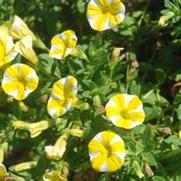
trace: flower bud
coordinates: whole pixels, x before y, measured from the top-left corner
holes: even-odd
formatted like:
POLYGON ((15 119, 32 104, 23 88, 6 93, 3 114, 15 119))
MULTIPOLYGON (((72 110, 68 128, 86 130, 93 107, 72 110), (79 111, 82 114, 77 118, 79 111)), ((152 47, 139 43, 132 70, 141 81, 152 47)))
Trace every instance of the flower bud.
POLYGON ((21 121, 14 121, 13 120, 12 125, 14 128, 15 129, 27 129, 28 127, 28 123, 21 121))
POLYGON ((155 174, 154 173, 149 164, 147 162, 145 165, 145 171, 148 176, 151 177, 155 174))
POLYGON ((71 128, 70 130, 69 128, 69 133, 73 136, 78 137, 82 137, 83 135, 83 130, 80 128, 82 128, 82 124, 81 121, 78 121, 75 123, 74 124, 71 128))
POLYGON ((179 134, 178 132, 180 139, 181 137, 181 131, 180 129, 179 134))
POLYGON ((78 137, 82 137, 83 135, 83 130, 82 130, 79 128, 75 129, 70 129, 70 134, 73 136, 78 137))
POLYGON ((164 127, 162 128, 158 128, 158 131, 163 134, 167 135, 171 135, 172 133, 170 128, 168 127, 164 127))
POLYGON ((113 64, 117 64, 118 60, 119 62, 120 55, 122 50, 124 50, 124 48, 117 47, 116 46, 113 50, 111 61, 113 64))
POLYGON ((27 107, 24 102, 20 101, 19 103, 19 107, 21 111, 26 112, 27 112, 29 108, 28 109, 28 105, 27 107))
POLYGON ((48 121, 44 120, 45 121, 42 121, 34 123, 29 123, 21 121, 14 121, 12 124, 12 126, 16 129, 25 129, 29 131, 31 139, 32 138, 34 138, 38 136, 45 130, 49 127, 49 125, 48 121))
POLYGON ((1 144, 0 147, 0 162, 1 164, 4 160, 5 155, 7 152, 8 148, 8 144, 9 143, 5 142, 1 144))
POLYGON ((18 172, 31 169, 32 168, 36 167, 37 163, 37 161, 28 161, 30 162, 25 162, 12 166, 11 169, 13 172, 18 172))
POLYGON ((66 135, 68 134, 64 134, 62 135, 61 135, 53 146, 49 145, 50 146, 45 146, 45 151, 48 159, 53 160, 60 160, 62 157, 66 149, 68 136, 66 135))
POLYGON ((97 107, 99 107, 101 104, 101 99, 99 95, 95 95, 93 98, 93 102, 95 102, 93 104, 97 107))
POLYGON ((170 11, 161 16, 158 22, 158 25, 162 27, 166 27, 168 24, 169 19, 170 19, 175 15, 174 12, 170 11))
POLYGON ((144 176, 144 175, 138 162, 136 161, 133 162, 133 167, 136 174, 139 178, 143 178, 144 176))
POLYGON ((17 42, 15 46, 15 50, 21 55, 31 62, 31 63, 36 64, 38 62, 38 58, 34 51, 32 45, 33 47, 32 42, 32 37, 28 35, 28 36, 23 37, 20 41, 17 42))
POLYGON ((44 130, 48 129, 49 125, 48 121, 44 120, 45 121, 42 121, 34 123, 29 124, 28 129, 28 130, 30 133, 31 138, 34 138, 40 135, 44 130))

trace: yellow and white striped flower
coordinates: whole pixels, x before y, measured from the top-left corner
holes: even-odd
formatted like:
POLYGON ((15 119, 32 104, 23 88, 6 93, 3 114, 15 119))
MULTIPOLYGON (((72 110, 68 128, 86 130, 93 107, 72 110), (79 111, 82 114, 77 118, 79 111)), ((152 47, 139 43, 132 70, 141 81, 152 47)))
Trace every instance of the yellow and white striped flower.
POLYGON ((10 62, 15 59, 15 58, 17 54, 17 53, 14 49, 15 45, 14 47, 13 39, 9 34, 8 29, 5 25, 1 25, 3 26, 0 26, 0 67, 10 62))
POLYGON ((98 133, 89 143, 88 147, 89 149, 89 153, 90 159, 92 166, 96 171, 103 172, 113 172, 121 168, 122 164, 123 165, 126 153, 125 146, 123 141, 121 137, 115 133, 111 131, 105 131, 98 133))
POLYGON ((28 35, 28 36, 23 37, 20 41, 17 42, 15 46, 15 50, 21 55, 31 62, 31 63, 36 64, 38 62, 38 58, 36 54, 33 49, 33 42, 32 37, 28 35))
POLYGON ((75 105, 77 101, 77 96, 76 98, 77 92, 77 81, 73 76, 70 76, 63 78, 55 82, 53 86, 52 93, 48 101, 47 107, 49 115, 53 118, 56 118, 64 114, 69 109, 74 105, 75 105))
POLYGON ((87 8, 87 15, 89 23, 92 29, 96 30, 97 31, 103 31, 109 29, 111 29, 115 27, 123 21, 125 16, 125 7, 121 0, 90 0, 90 1, 87 8))
POLYGON ((32 92, 37 88, 39 80, 37 75, 35 71, 29 66, 24 64, 18 63, 15 64, 7 68, 5 71, 2 82, 2 87, 6 94, 7 94, 13 97, 17 100, 22 100, 24 99, 32 92))
POLYGON ((49 54, 50 57, 57 59, 62 59, 64 58, 70 54, 71 54, 75 47, 77 43, 77 38, 75 32, 71 30, 67 30, 62 33, 54 36, 51 41, 51 48, 49 54))
POLYGON ((28 35, 32 37, 33 41, 37 40, 36 39, 36 36, 34 34, 29 28, 26 24, 19 16, 15 15, 13 19, 13 20, 10 30, 10 35, 15 39, 22 39, 24 37, 28 35))
POLYGON ((144 122, 145 115, 142 102, 139 98, 138 96, 125 94, 119 94, 112 97, 107 104, 105 108, 106 110, 106 115, 109 120, 115 125, 122 128, 129 129, 136 127, 138 125, 142 124, 143 120, 144 122))
POLYGON ((0 164, 0 181, 2 181, 8 176, 10 175, 8 173, 5 166, 1 163, 0 164))

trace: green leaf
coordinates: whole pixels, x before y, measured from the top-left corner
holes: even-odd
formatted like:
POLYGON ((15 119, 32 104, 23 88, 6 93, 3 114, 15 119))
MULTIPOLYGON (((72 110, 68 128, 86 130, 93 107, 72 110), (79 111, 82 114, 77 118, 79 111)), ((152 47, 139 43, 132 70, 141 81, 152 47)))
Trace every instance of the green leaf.
POLYGON ((177 109, 177 117, 181 122, 181 104, 180 104, 177 109))
POLYGON ((166 181, 164 177, 158 176, 153 176, 152 180, 155 181, 166 181))
POLYGON ((142 155, 144 160, 149 163, 149 165, 153 166, 157 166, 157 162, 155 157, 154 156, 151 152, 144 152, 146 153, 142 153, 144 154, 142 155))
POLYGON ((159 86, 163 84, 166 79, 167 76, 165 72, 163 71, 165 70, 160 69, 156 69, 155 76, 155 80, 156 78, 157 83, 159 86))

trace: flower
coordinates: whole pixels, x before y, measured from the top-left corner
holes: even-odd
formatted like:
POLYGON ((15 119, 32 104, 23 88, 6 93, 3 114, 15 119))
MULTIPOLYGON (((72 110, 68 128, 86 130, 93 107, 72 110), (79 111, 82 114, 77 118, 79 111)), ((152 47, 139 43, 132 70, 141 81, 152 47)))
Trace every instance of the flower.
POLYGON ((54 58, 57 59, 62 59, 69 55, 70 54, 71 54, 75 47, 77 42, 77 38, 74 31, 70 30, 67 30, 62 33, 54 36, 51 41, 51 48, 49 54, 49 56, 54 58))
POLYGON ((113 172, 119 169, 120 169, 124 162, 124 157, 125 159, 126 152, 125 148, 124 143, 120 136, 115 133, 111 131, 105 131, 98 133, 89 143, 88 147, 89 149, 89 154, 92 166, 96 171, 103 172, 113 172))
POLYGON ((36 40, 36 36, 34 34, 28 27, 26 24, 19 16, 15 15, 13 19, 13 20, 10 30, 10 35, 15 39, 21 39, 26 36, 29 35, 32 37, 33 41, 36 40))
POLYGON ((0 27, 0 67, 10 62, 15 59, 15 58, 17 54, 17 53, 14 49, 14 47, 13 38, 9 35, 8 28, 7 26, 3 25, 1 26, 0 27))
POLYGON ((55 82, 53 86, 52 93, 48 101, 47 107, 49 115, 53 118, 56 118, 62 115, 71 107, 77 102, 77 96, 76 98, 77 90, 77 81, 73 76, 70 76, 63 78, 55 82))
POLYGON ((8 176, 10 175, 8 173, 5 166, 1 163, 0 164, 0 181, 2 181, 8 176))
POLYGON ((125 7, 123 3, 119 0, 90 0, 87 10, 87 15, 89 23, 92 29, 99 31, 103 31, 109 29, 111 29, 115 27, 123 21, 125 16, 125 7))
POLYGON ((2 83, 2 87, 6 94, 7 94, 13 97, 18 100, 22 100, 24 99, 32 92, 37 88, 39 80, 38 77, 33 69, 27 65, 19 63, 17 63, 7 68, 4 73, 2 83))
POLYGON ((40 135, 44 130, 48 129, 49 125, 48 121, 44 120, 45 121, 41 121, 34 123, 30 123, 22 121, 13 121, 12 126, 16 129, 25 129, 29 131, 31 139, 32 138, 34 138, 40 135))
POLYGON ((142 101, 140 100, 138 96, 125 94, 119 94, 114 96, 113 96, 106 105, 105 110, 106 108, 106 115, 109 120, 115 125, 118 127, 121 127, 126 129, 130 129, 135 127, 143 122, 145 117, 145 113, 144 113, 142 101))
POLYGON ((31 36, 27 36, 23 37, 20 41, 17 42, 15 46, 15 50, 21 55, 31 62, 31 63, 36 64, 38 61, 37 55, 35 53, 33 49, 32 38, 31 36))
POLYGON ((10 28, 10 35, 15 39, 19 40, 25 37, 26 36, 30 36, 32 39, 34 46, 38 47, 39 48, 48 50, 47 49, 47 48, 40 38, 35 36, 34 34, 29 28, 26 24, 19 16, 15 15, 13 19, 13 21, 10 28))
POLYGON ((50 146, 45 146, 45 150, 47 157, 48 158, 52 160, 60 160, 62 157, 66 149, 68 136, 66 135, 68 134, 65 134, 61 135, 53 146, 49 145, 50 146))
POLYGON ((67 176, 68 178, 69 171, 68 166, 64 164, 62 167, 63 168, 60 168, 54 171, 47 172, 44 174, 43 179, 45 181, 68 181, 67 176))
POLYGON ((1 164, 4 160, 5 156, 7 153, 8 148, 8 144, 9 143, 5 142, 1 144, 0 145, 0 162, 1 164))

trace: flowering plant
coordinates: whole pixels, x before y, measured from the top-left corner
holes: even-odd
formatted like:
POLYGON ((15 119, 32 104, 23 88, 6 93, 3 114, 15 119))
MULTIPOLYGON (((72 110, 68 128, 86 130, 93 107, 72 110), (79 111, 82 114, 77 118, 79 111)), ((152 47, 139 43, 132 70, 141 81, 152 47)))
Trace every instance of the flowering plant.
POLYGON ((160 0, 156 1, 132 0, 78 0, 74 1, 62 0, 33 0, 20 2, 17 0, 1 1, 0 2, 0 181, 10 180, 25 181, 85 181, 135 181, 139 180, 164 181, 180 181, 181 137, 181 97, 180 50, 180 20, 181 4, 179 0, 165 0, 163 4, 160 0))

